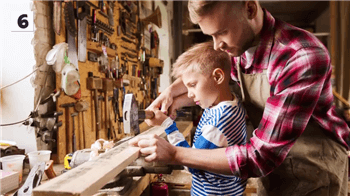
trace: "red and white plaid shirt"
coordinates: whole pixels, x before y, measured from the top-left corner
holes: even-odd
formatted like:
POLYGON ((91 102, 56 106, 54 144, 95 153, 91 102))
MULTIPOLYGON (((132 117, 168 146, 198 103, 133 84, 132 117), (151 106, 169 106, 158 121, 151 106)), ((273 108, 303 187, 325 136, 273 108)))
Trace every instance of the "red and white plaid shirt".
MULTIPOLYGON (((246 63, 245 53, 241 57, 241 71, 246 74, 260 73, 267 68, 268 80, 271 86, 270 96, 267 100, 264 112, 258 128, 255 130, 255 134, 246 145, 236 145, 227 148, 226 153, 231 169, 234 174, 243 178, 261 176, 265 176, 282 163, 298 137, 302 134, 311 117, 321 126, 321 127, 335 136, 340 143, 347 147, 345 140, 349 133, 349 129, 345 122, 335 113, 334 106, 332 105, 333 99, 332 89, 330 80, 332 69, 331 71, 330 59, 328 51, 325 47, 317 38, 307 31, 297 28, 274 18, 268 11, 264 10, 264 24, 261 33, 261 41, 255 52, 252 65, 245 69, 246 63)), ((235 63, 239 57, 234 57, 231 75, 234 81, 238 81, 235 63)))

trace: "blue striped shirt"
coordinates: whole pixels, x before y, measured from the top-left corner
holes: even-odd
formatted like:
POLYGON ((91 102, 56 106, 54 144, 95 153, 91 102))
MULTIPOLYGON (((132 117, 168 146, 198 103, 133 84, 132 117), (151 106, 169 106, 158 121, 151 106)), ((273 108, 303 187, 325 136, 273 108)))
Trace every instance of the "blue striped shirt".
MULTIPOLYGON (((230 146, 235 144, 242 145, 246 143, 246 136, 245 111, 240 103, 236 100, 232 101, 224 101, 213 107, 205 109, 196 130, 193 140, 193 144, 192 148, 201 149, 212 149, 230 146)), ((238 177, 230 175, 224 175, 213 173, 206 171, 189 168, 189 170, 192 174, 192 184, 191 195, 243 195, 246 185, 246 180, 241 179, 238 177)), ((190 147, 182 134, 178 130, 175 122, 165 129, 169 142, 175 146, 190 147)))

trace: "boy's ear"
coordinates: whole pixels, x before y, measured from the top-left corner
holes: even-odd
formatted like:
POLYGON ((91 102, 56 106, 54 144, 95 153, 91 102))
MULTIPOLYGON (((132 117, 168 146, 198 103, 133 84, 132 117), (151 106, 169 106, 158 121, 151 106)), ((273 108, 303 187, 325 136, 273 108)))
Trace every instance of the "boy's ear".
POLYGON ((223 83, 223 82, 225 78, 224 71, 222 69, 218 68, 216 68, 215 70, 214 68, 212 75, 213 73, 213 77, 216 83, 219 84, 223 83))

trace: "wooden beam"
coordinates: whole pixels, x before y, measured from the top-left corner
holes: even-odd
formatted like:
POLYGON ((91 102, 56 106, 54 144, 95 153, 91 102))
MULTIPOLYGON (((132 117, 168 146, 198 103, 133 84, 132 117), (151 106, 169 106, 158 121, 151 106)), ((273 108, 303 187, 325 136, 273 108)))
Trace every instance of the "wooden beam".
MULTIPOLYGON (((130 147, 126 141, 118 146, 101 155, 94 160, 85 163, 39 186, 33 190, 33 196, 59 195, 93 195, 106 184, 116 176, 135 160, 139 157, 139 147, 130 147)), ((132 193, 138 193, 145 189, 150 180, 148 174, 147 177, 140 178, 133 184, 132 193)), ((180 121, 176 123, 179 131, 188 134, 193 125, 192 121, 180 121)), ((153 127, 139 135, 155 134, 161 137, 167 137, 163 127, 153 127)), ((143 129, 147 127, 144 123, 143 125, 143 129)))
MULTIPOLYGON (((46 183, 39 186, 33 190, 33 196, 59 195, 92 195, 95 193, 107 183, 120 173, 123 169, 139 157, 139 147, 130 147, 126 141, 120 145, 99 156, 95 160, 89 161, 51 180, 46 183)), ((154 127, 149 130, 139 135, 151 134, 155 134, 162 137, 165 137, 164 127, 154 127)))
POLYGON ((336 89, 333 89, 333 95, 340 101, 345 105, 348 107, 350 107, 350 103, 338 93, 334 90, 336 89))

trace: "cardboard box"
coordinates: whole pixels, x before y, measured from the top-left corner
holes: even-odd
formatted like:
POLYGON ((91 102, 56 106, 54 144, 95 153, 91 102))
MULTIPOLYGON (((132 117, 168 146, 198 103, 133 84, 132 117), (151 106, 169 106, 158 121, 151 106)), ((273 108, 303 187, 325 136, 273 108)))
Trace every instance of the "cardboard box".
POLYGON ((0 193, 3 194, 4 194, 15 189, 19 187, 19 174, 18 172, 6 171, 0 170, 0 193))

